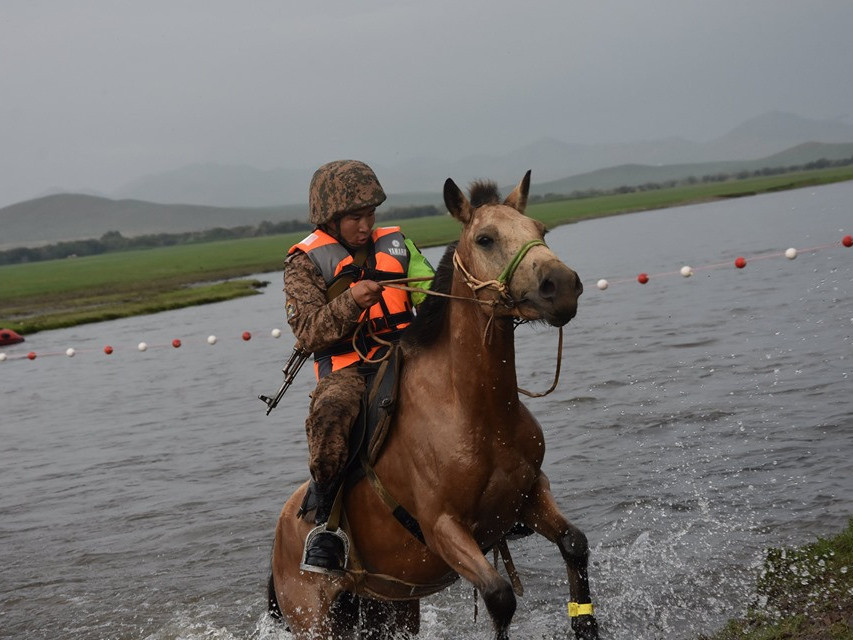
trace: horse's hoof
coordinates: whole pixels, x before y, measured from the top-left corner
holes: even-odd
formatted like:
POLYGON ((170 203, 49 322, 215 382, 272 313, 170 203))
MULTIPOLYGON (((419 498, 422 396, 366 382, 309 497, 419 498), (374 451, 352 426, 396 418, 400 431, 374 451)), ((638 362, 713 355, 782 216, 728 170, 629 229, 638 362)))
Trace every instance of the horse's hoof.
POLYGON ((581 615, 572 619, 571 626, 575 634, 576 640, 598 640, 598 625, 593 615, 581 615))

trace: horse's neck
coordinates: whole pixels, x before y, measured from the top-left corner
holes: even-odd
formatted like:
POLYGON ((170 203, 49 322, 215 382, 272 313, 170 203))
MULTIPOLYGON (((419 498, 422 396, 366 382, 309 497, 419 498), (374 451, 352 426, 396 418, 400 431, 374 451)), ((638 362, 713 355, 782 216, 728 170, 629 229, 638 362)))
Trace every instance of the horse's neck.
MULTIPOLYGON (((457 393, 466 392, 472 398, 476 398, 478 403, 488 403, 498 399, 504 407, 518 403, 512 318, 491 318, 491 311, 487 306, 472 302, 455 301, 451 305, 446 321, 444 347, 447 351, 446 357, 450 363, 449 373, 457 393)), ((470 296, 471 292, 465 284, 455 280, 452 293, 457 296, 470 296)))

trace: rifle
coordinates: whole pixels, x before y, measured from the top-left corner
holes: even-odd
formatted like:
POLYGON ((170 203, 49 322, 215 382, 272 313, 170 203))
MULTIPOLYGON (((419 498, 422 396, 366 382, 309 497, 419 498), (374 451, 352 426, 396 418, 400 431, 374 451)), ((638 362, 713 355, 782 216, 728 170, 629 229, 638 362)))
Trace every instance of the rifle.
POLYGON ((298 344, 294 347, 290 356, 282 370, 284 376, 284 380, 277 392, 274 398, 262 394, 257 397, 267 405, 266 415, 269 415, 272 410, 277 406, 284 394, 292 383, 304 363, 311 354, 303 350, 298 344))

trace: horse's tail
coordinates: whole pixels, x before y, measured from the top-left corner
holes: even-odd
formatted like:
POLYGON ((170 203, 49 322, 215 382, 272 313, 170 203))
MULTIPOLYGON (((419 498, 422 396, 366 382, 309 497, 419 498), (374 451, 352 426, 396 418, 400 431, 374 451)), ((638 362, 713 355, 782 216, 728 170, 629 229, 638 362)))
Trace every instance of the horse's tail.
POLYGON ((268 583, 268 612, 272 618, 279 622, 283 621, 283 616, 277 599, 273 575, 271 571, 268 583))

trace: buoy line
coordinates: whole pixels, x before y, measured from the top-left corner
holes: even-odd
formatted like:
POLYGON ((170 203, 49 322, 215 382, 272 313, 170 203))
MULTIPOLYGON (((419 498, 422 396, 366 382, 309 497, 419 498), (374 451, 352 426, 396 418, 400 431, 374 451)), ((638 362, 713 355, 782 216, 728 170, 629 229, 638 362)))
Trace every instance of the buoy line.
MULTIPOLYGON (((110 344, 106 344, 103 348, 93 348, 77 349, 70 347, 63 351, 41 352, 31 351, 27 353, 15 354, 8 354, 0 351, 0 362, 15 360, 36 360, 37 358, 57 356, 63 355, 70 358, 83 353, 100 353, 109 356, 120 350, 110 344)), ((159 349, 179 349, 187 344, 185 339, 175 338, 168 343, 160 344, 150 344, 142 340, 134 348, 127 347, 119 351, 125 352, 130 351, 144 352, 159 349)), ((212 346, 217 344, 221 339, 215 335, 209 335, 205 340, 206 344, 212 346)), ((247 342, 253 339, 253 333, 249 331, 243 331, 239 337, 241 341, 247 342)), ((282 334, 281 328, 274 328, 268 334, 273 338, 280 338, 282 334)))
POLYGON ((703 271, 733 266, 738 269, 743 269, 751 262, 782 257, 792 260, 796 259, 799 254, 812 253, 841 246, 849 248, 853 246, 853 236, 847 234, 840 241, 812 247, 798 249, 794 247, 790 247, 784 251, 770 253, 749 257, 739 256, 733 261, 720 262, 699 266, 684 265, 678 270, 650 274, 646 272, 641 272, 634 278, 607 279, 603 277, 597 281, 597 288, 602 291, 607 290, 611 285, 628 283, 634 281, 644 285, 653 280, 678 275, 687 278, 692 276, 698 271, 703 271))
MULTIPOLYGON (((642 271, 634 278, 625 278, 610 280, 602 278, 597 281, 597 289, 604 291, 614 284, 622 284, 635 281, 643 285, 662 278, 678 275, 688 279, 697 272, 733 266, 738 269, 745 269, 749 263, 768 259, 784 257, 791 261, 796 259, 798 255, 806 253, 815 253, 819 251, 840 247, 853 248, 853 235, 845 235, 840 241, 801 249, 790 247, 784 251, 763 254, 749 257, 739 256, 733 261, 720 262, 698 266, 684 265, 677 270, 650 274, 642 271)), ((19 360, 35 360, 39 358, 63 355, 70 358, 80 353, 101 351, 105 355, 109 356, 117 352, 114 346, 107 344, 101 349, 77 349, 69 347, 63 351, 53 352, 41 352, 31 351, 25 354, 8 354, 0 351, 0 362, 19 360)), ((178 350, 185 344, 180 338, 175 338, 168 344, 152 344, 142 341, 137 344, 136 351, 145 352, 151 349, 173 348, 178 350)), ((246 343, 254 337, 251 331, 243 331, 239 338, 246 343)), ((215 335, 209 335, 206 339, 206 343, 211 346, 216 345, 220 339, 215 335)), ((277 327, 268 332, 270 336, 277 339, 281 337, 282 331, 277 327)))

